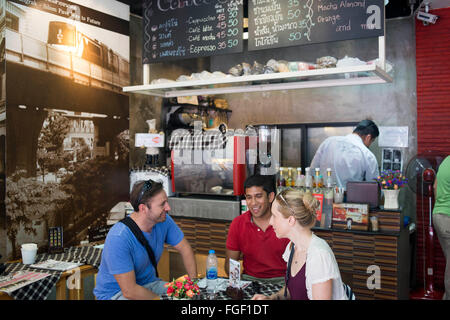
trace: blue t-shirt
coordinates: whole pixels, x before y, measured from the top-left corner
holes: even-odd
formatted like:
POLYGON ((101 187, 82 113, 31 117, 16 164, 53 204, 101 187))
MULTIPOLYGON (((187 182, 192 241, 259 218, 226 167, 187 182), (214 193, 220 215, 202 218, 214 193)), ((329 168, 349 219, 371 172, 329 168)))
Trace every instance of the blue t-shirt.
MULTIPOLYGON (((160 280, 156 276, 155 270, 152 264, 145 248, 136 238, 130 229, 124 223, 116 223, 110 230, 107 235, 105 242, 98 274, 96 280, 96 286, 93 292, 97 299, 102 300, 108 300, 122 290, 113 275, 126 273, 134 270, 137 284, 142 286, 148 283, 160 280)), ((184 237, 183 233, 170 216, 166 213, 166 221, 154 225, 150 233, 143 232, 154 253, 157 264, 163 252, 164 242, 173 246, 177 245, 184 237)))

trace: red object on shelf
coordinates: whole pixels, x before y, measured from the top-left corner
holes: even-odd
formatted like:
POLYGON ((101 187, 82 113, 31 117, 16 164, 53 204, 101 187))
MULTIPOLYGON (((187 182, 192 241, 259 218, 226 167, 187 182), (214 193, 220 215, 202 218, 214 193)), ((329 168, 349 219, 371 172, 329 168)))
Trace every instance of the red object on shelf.
POLYGON ((171 177, 172 191, 175 192, 176 192, 175 187, 174 170, 174 152, 175 151, 171 150, 171 177))
POLYGON ((248 148, 248 137, 242 136, 234 136, 233 173, 233 191, 234 195, 244 195, 244 184, 246 176, 245 152, 248 148))

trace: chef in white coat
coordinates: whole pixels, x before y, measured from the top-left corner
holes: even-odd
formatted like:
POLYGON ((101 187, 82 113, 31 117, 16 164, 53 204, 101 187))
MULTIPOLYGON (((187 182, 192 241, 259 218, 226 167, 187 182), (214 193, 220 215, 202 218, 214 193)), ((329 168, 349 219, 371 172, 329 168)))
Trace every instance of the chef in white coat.
POLYGON ((378 164, 375 156, 368 148, 379 135, 379 130, 376 124, 370 120, 362 120, 356 127, 352 133, 345 136, 336 136, 330 137, 324 140, 319 147, 310 165, 311 168, 320 168, 320 172, 326 172, 327 168, 331 168, 334 180, 337 186, 345 189, 348 181, 372 181, 379 176, 378 164))

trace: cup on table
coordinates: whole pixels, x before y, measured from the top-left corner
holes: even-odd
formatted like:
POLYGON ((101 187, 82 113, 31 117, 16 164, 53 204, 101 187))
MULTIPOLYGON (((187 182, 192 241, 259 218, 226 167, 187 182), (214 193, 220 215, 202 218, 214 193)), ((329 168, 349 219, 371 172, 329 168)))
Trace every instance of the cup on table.
POLYGON ((371 216, 373 217, 370 217, 371 227, 372 225, 372 231, 378 231, 378 218, 375 216, 371 216))
POLYGON ((37 251, 37 244, 33 243, 26 243, 21 245, 22 261, 23 264, 32 264, 35 262, 37 251))
POLYGON ((342 203, 344 199, 344 190, 341 188, 335 188, 333 194, 333 199, 334 203, 342 203))

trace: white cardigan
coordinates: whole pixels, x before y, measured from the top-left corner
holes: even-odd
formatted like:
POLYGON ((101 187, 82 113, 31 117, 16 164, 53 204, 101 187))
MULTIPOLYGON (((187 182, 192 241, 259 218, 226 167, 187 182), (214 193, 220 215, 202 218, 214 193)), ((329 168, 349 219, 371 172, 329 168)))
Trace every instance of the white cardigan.
MULTIPOLYGON (((312 300, 312 285, 318 283, 324 282, 330 279, 333 279, 332 300, 348 300, 344 289, 337 262, 333 253, 326 241, 318 237, 313 232, 310 244, 307 251, 306 264, 306 274, 305 272, 307 293, 309 299, 312 300)), ((291 249, 291 241, 287 246, 283 255, 283 259, 288 262, 291 249)))

